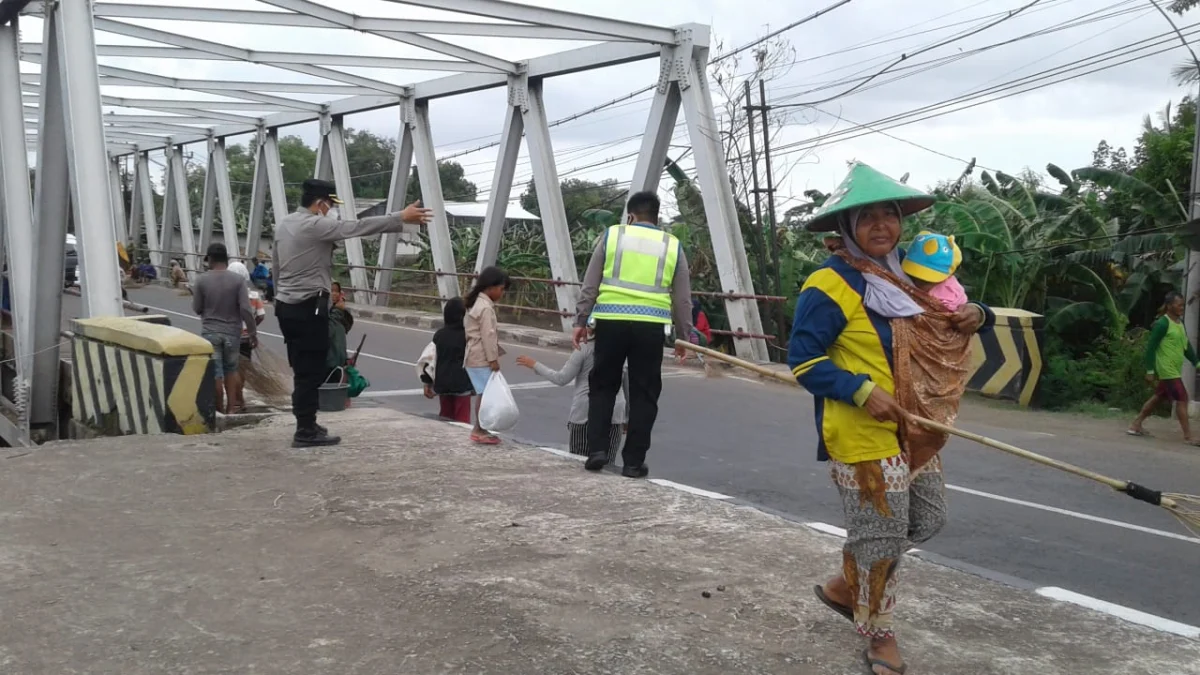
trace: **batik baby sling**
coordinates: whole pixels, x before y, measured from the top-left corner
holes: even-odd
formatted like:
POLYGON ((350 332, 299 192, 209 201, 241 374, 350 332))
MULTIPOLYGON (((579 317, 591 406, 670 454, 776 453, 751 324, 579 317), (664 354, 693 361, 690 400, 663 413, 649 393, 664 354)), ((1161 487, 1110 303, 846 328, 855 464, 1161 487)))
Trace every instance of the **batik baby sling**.
MULTIPOLYGON (((852 256, 845 249, 836 253, 858 271, 883 278, 908 294, 925 312, 913 317, 891 318, 894 392, 897 403, 909 413, 948 425, 954 425, 961 399, 966 387, 970 362, 970 336, 956 329, 951 320, 952 314, 945 309, 940 302, 919 289, 903 282, 893 274, 873 262, 852 256)), ((930 430, 916 424, 902 424, 898 435, 902 450, 914 475, 938 453, 949 439, 947 434, 930 430)))

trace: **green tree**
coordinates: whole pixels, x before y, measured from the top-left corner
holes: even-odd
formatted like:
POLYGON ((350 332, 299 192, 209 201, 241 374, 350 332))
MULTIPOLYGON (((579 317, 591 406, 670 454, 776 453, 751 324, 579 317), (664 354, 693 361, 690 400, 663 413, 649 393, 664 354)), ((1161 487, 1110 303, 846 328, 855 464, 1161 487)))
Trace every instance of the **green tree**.
MULTIPOLYGON (((601 224, 606 220, 604 216, 597 214, 585 216, 589 211, 605 211, 616 214, 617 220, 622 211, 628 190, 620 185, 615 179, 608 179, 598 182, 583 179, 571 178, 560 183, 568 226, 573 227, 601 224), (594 218, 598 215, 600 220, 594 218)), ((522 208, 537 215, 541 214, 533 181, 530 180, 520 198, 522 208)))
POLYGON ((366 199, 386 199, 389 191, 396 147, 395 139, 382 137, 369 131, 348 129, 345 133, 348 160, 355 197, 366 199))
MULTIPOLYGON (((476 201, 478 190, 477 186, 465 177, 465 171, 460 163, 452 161, 438 162, 439 178, 444 200, 454 202, 472 202, 476 201)), ((421 194, 418 171, 414 166, 408 182, 405 201, 406 205, 421 198, 421 194)))

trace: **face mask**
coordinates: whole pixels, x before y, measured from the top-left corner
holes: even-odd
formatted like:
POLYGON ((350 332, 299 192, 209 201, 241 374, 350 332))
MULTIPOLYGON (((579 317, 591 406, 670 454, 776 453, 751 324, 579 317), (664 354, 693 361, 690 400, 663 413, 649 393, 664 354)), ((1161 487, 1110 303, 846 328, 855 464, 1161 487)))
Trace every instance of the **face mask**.
POLYGON ((340 221, 341 219, 340 208, 336 207, 332 207, 327 211, 326 216, 340 221))

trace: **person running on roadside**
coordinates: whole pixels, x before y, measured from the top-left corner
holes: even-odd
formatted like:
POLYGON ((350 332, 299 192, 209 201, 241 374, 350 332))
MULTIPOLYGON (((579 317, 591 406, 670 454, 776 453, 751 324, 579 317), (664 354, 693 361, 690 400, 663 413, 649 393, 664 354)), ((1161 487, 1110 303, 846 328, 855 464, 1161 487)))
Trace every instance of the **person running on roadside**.
MULTIPOLYGON (((574 383, 574 391, 568 420, 570 454, 590 456, 588 424, 589 404, 589 380, 594 361, 594 345, 589 342, 572 352, 565 365, 560 370, 555 370, 525 355, 517 357, 517 364, 532 369, 540 376, 559 387, 574 383)), ((620 449, 624 428, 627 423, 625 392, 628 388, 628 378, 627 373, 622 382, 622 391, 618 393, 612 416, 607 445, 596 451, 606 452, 609 464, 614 462, 620 449)), ((589 321, 589 336, 594 334, 595 321, 589 321)))
POLYGON ((475 392, 469 375, 464 366, 467 343, 464 321, 466 310, 463 298, 451 298, 443 309, 444 324, 434 335, 430 344, 418 362, 418 373, 424 385, 426 399, 438 397, 440 406, 439 416, 444 419, 452 420, 467 424, 471 424, 471 402, 475 392))
POLYGON ((1167 295, 1159 317, 1153 325, 1147 343, 1145 355, 1146 379, 1151 384, 1157 383, 1154 393, 1147 401, 1127 431, 1131 436, 1149 436, 1143 427, 1144 422, 1163 401, 1175 403, 1175 413, 1182 430, 1185 442, 1192 445, 1200 445, 1191 433, 1188 412, 1188 393, 1182 378, 1182 368, 1185 357, 1194 367, 1200 364, 1187 336, 1182 320, 1185 310, 1185 301, 1180 293, 1172 291, 1167 295))
POLYGON ((482 428, 479 422, 479 412, 482 396, 492 373, 500 371, 500 358, 505 353, 499 343, 498 321, 494 303, 498 302, 510 285, 509 274, 497 267, 488 267, 481 271, 474 286, 464 299, 467 313, 464 325, 467 339, 465 366, 476 394, 474 409, 474 425, 469 438, 474 442, 486 445, 500 444, 500 439, 482 428))
POLYGON ((208 247, 206 259, 211 269, 200 275, 193 287, 192 305, 194 312, 202 317, 201 335, 214 347, 213 362, 216 381, 216 406, 221 413, 228 413, 238 405, 241 377, 238 371, 241 336, 244 326, 251 346, 257 345, 257 322, 243 278, 228 269, 229 261, 227 249, 223 243, 213 243, 208 247))

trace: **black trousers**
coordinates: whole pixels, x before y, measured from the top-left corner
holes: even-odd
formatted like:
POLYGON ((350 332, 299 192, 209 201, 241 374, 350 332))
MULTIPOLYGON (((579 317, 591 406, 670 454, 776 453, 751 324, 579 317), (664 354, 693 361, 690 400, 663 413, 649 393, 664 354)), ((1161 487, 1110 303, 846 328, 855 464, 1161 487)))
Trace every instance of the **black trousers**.
POLYGON ((326 361, 329 344, 329 295, 322 294, 298 303, 292 304, 280 302, 275 302, 277 319, 286 343, 289 364, 293 372, 294 380, 292 402, 298 428, 310 428, 316 424, 320 387, 324 382, 329 372, 326 361))
POLYGON ((661 373, 664 349, 664 326, 658 323, 598 319, 593 340, 595 345, 593 368, 589 380, 588 447, 600 449, 608 447, 615 400, 621 387, 623 369, 627 362, 629 374, 628 432, 622 454, 624 466, 635 467, 643 465, 651 443, 651 435, 658 411, 658 399, 662 390, 661 373))

